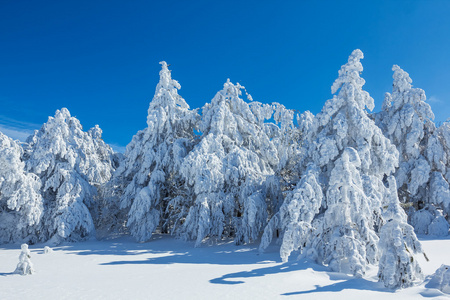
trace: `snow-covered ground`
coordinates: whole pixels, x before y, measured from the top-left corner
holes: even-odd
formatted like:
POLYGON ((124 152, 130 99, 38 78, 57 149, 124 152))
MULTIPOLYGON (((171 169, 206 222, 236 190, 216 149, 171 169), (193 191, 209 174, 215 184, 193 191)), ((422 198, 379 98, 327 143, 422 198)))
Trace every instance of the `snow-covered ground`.
POLYGON ((24 276, 13 274, 20 254, 20 245, 4 245, 0 247, 0 299, 278 299, 329 299, 334 296, 338 299, 414 299, 428 297, 446 299, 450 297, 431 287, 428 283, 430 275, 442 264, 450 264, 450 238, 444 239, 420 238, 430 261, 426 262, 421 257, 421 264, 427 277, 424 283, 418 286, 394 292, 386 289, 376 278, 377 269, 373 269, 363 278, 357 278, 339 273, 329 272, 327 268, 310 262, 293 260, 282 264, 276 247, 269 248, 262 256, 258 254, 257 245, 236 246, 231 242, 218 245, 203 245, 199 248, 194 248, 192 241, 188 243, 165 236, 156 235, 149 243, 137 243, 128 237, 105 241, 90 241, 71 244, 69 243, 53 248, 53 252, 44 254, 44 245, 30 246, 31 257, 36 273, 32 275, 24 276))

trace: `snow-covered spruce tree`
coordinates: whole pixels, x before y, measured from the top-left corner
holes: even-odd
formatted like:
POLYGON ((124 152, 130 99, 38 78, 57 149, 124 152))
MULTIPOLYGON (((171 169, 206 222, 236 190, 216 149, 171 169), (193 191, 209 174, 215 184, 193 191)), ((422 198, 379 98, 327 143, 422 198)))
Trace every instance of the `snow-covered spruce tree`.
POLYGON ((105 206, 106 202, 103 193, 104 195, 105 186, 109 184, 115 171, 123 158, 123 153, 115 153, 110 146, 105 143, 102 138, 102 130, 97 124, 95 126, 87 131, 92 140, 94 147, 94 153, 90 153, 92 156, 97 158, 102 163, 93 168, 92 166, 83 171, 86 175, 90 184, 96 188, 96 194, 93 199, 95 205, 89 208, 94 221, 97 237, 102 236, 102 234, 98 232, 104 230, 103 222, 111 217, 105 206))
POLYGON ((386 93, 382 111, 377 116, 377 123, 383 130, 385 134, 396 146, 400 154, 399 159, 399 167, 395 174, 399 191, 399 198, 402 203, 413 202, 417 202, 422 198, 419 194, 419 188, 428 182, 430 169, 424 152, 430 132, 434 127, 433 120, 434 116, 429 105, 425 102, 426 98, 425 93, 422 89, 416 88, 412 88, 412 81, 408 74, 398 66, 394 65, 392 69, 394 71, 393 78, 393 90, 392 94, 386 93))
POLYGON ((240 98, 242 86, 233 84, 228 80, 212 100, 203 107, 201 124, 199 129, 202 133, 201 141, 195 147, 186 157, 181 166, 181 170, 190 201, 185 207, 189 208, 181 222, 176 228, 176 235, 184 239, 195 239, 197 247, 206 238, 213 238, 234 237, 236 244, 244 243, 254 240, 258 237, 267 220, 267 210, 264 183, 266 176, 273 174, 273 169, 278 163, 277 151, 268 135, 264 120, 272 118, 273 108, 269 105, 253 104, 250 109, 249 104, 240 98))
POLYGON ((168 215, 171 208, 168 203, 176 197, 176 201, 183 202, 183 194, 180 188, 184 184, 179 172, 183 159, 192 147, 194 135, 198 120, 197 111, 189 109, 188 103, 177 93, 181 87, 177 81, 171 78, 171 73, 166 62, 161 62, 160 80, 156 88, 155 94, 148 109, 147 128, 138 132, 127 147, 123 161, 115 173, 108 190, 112 208, 115 201, 120 202, 116 207, 122 211, 108 212, 118 215, 117 221, 121 221, 121 213, 127 220, 126 225, 134 237, 139 241, 148 241, 156 229, 167 233, 172 225, 168 215))
POLYGON ((283 189, 289 189, 299 181, 298 166, 301 156, 301 151, 302 139, 307 131, 314 117, 309 111, 299 115, 292 110, 285 108, 282 104, 275 103, 273 118, 278 127, 271 123, 267 123, 273 131, 271 138, 277 150, 279 161, 275 171, 282 181, 283 189), (297 119, 297 125, 295 125, 294 121, 295 116, 297 119))
POLYGON ((366 263, 375 264, 378 260, 376 225, 381 223, 381 209, 385 187, 382 182, 383 177, 393 172, 398 161, 398 153, 395 148, 368 116, 366 109, 373 110, 374 101, 362 87, 366 81, 359 76, 363 69, 360 61, 363 57, 361 50, 354 50, 349 58, 348 63, 342 67, 337 78, 332 87, 333 98, 327 101, 323 109, 314 119, 310 127, 310 132, 304 142, 304 156, 301 163, 303 176, 293 191, 288 193, 279 213, 274 216, 266 228, 261 243, 261 250, 268 246, 276 229, 280 230, 282 243, 280 253, 283 260, 287 260, 292 251, 299 249, 318 262, 329 265, 333 270, 361 275, 365 273, 366 263))
POLYGON ((56 111, 55 117, 50 117, 46 123, 27 140, 28 146, 24 154, 27 170, 39 176, 42 183, 41 192, 44 203, 44 213, 39 228, 39 237, 41 241, 51 240, 56 243, 66 240, 75 241, 88 237, 94 232, 93 213, 97 212, 95 200, 97 193, 96 186, 104 183, 109 180, 113 170, 112 159, 112 149, 101 141, 101 131, 97 126, 88 132, 83 132, 82 127, 78 119, 72 117, 66 107, 56 111))
POLYGON ((423 279, 423 274, 414 254, 423 253, 422 247, 415 234, 412 226, 407 223, 407 217, 398 200, 396 183, 394 176, 388 178, 389 185, 387 197, 387 207, 383 213, 385 222, 380 231, 380 236, 379 247, 381 254, 378 275, 380 281, 383 281, 385 286, 392 289, 399 288, 406 288, 423 279))
POLYGON ((273 120, 275 124, 271 122, 265 122, 264 124, 268 130, 268 135, 275 146, 278 154, 279 162, 274 169, 274 174, 267 177, 266 183, 267 195, 270 200, 268 203, 269 218, 278 211, 284 200, 284 193, 293 189, 299 180, 300 176, 298 167, 301 157, 301 152, 302 140, 308 131, 314 117, 308 110, 299 116, 294 110, 286 109, 283 105, 276 103, 271 104, 274 108, 273 120), (295 124, 295 116, 297 120, 297 124, 295 124))
POLYGON ((444 221, 441 210, 446 208, 450 202, 450 190, 446 176, 447 170, 446 164, 447 160, 445 133, 446 129, 445 124, 437 130, 433 122, 434 116, 429 105, 425 102, 426 98, 425 93, 422 89, 412 88, 410 75, 395 64, 393 70, 393 94, 387 93, 383 105, 383 110, 376 117, 377 123, 383 130, 385 134, 396 146, 400 154, 399 159, 399 167, 395 173, 400 201, 409 208, 410 221, 417 233, 447 234, 448 228, 444 221))
MULTIPOLYGON (((450 170, 449 166, 450 162, 450 123, 446 121, 432 133, 429 138, 425 153, 431 168, 430 178, 428 183, 429 187, 425 190, 426 198, 425 208, 417 212, 413 216, 417 222, 420 218, 416 215, 422 214, 432 216, 430 222, 422 222, 422 225, 428 224, 426 234, 442 236, 448 235, 449 231, 450 213, 450 170)), ((416 224, 420 224, 418 221, 416 224)))
POLYGON ((36 230, 41 218, 43 208, 42 199, 39 191, 41 184, 39 179, 36 175, 28 173, 24 170, 25 165, 21 158, 23 150, 19 144, 0 132, 0 243, 21 242, 35 243, 38 239, 36 235, 36 230))
MULTIPOLYGON (((267 177, 266 186, 269 200, 269 222, 265 229, 261 243, 260 250, 262 251, 270 244, 273 236, 279 237, 280 234, 284 229, 280 219, 288 213, 286 205, 282 205, 285 201, 285 196, 290 197, 293 195, 292 191, 297 185, 300 179, 302 153, 306 148, 302 150, 304 146, 304 141, 310 130, 314 120, 314 116, 311 112, 307 111, 297 116, 297 126, 293 123, 294 111, 285 109, 284 106, 277 104, 275 110, 274 119, 280 126, 273 126, 271 138, 277 149, 279 159, 279 163, 275 169, 275 173, 267 177)), ((313 178, 312 185, 307 184, 307 188, 315 188, 315 192, 312 190, 302 190, 302 193, 311 193, 310 197, 322 197, 321 194, 314 194, 321 189, 313 178)), ((289 250, 291 244, 285 244, 281 252, 282 258, 286 260, 292 250, 289 250), (286 258, 284 254, 287 254, 286 258)), ((302 181, 312 178, 311 175, 312 170, 308 170, 303 174, 302 181)), ((313 207, 304 207, 302 210, 308 213, 314 211, 313 207)), ((297 235, 299 227, 291 228, 290 232, 297 235)), ((313 204, 318 202, 312 201, 303 204, 306 205, 313 204)), ((316 213, 310 213, 311 221, 316 213)), ((295 201, 293 205, 298 204, 295 201)), ((286 203, 290 203, 289 199, 286 203)), ((294 209, 291 206, 290 210, 294 209)), ((307 223, 302 223, 306 226, 307 223)))

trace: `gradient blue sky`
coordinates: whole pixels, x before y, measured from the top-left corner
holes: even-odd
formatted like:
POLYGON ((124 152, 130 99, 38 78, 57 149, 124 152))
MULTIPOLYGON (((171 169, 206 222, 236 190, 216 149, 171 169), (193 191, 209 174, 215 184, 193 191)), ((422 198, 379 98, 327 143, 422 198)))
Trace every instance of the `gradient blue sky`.
POLYGON ((365 89, 374 97, 376 104, 375 111, 380 111, 385 92, 391 91, 392 79, 391 65, 397 64, 410 73, 414 86, 424 89, 438 121, 445 121, 450 115, 450 1, 404 1, 400 0, 382 1, 110 1, 42 1, 0 0, 0 130, 11 136, 22 139, 34 129, 38 129, 56 109, 66 107, 79 119, 86 130, 98 123, 103 130, 104 140, 119 149, 126 146, 136 132, 146 126, 147 109, 158 81, 159 61, 164 60, 171 64, 172 75, 182 86, 180 93, 192 108, 200 107, 211 99, 228 78, 245 86, 254 99, 263 102, 280 102, 293 109, 318 113, 327 99, 331 98, 330 88, 341 66, 353 49, 359 48, 365 53, 363 77, 366 81, 365 89))

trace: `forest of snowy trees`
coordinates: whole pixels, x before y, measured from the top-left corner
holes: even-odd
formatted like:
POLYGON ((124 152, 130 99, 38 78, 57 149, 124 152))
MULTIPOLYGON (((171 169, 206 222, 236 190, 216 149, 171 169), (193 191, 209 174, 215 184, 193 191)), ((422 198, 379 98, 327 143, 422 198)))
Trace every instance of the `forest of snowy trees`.
POLYGON ((424 277, 414 255, 424 254, 415 233, 444 237, 449 234, 450 208, 450 121, 437 126, 423 90, 413 87, 410 75, 397 65, 393 66, 393 89, 386 95, 381 112, 373 112, 374 100, 364 88, 365 80, 361 77, 363 52, 355 49, 341 69, 331 88, 332 98, 326 101, 321 112, 314 116, 308 111, 300 114, 278 103, 264 104, 253 100, 244 87, 228 80, 210 102, 199 109, 191 109, 179 93, 180 85, 172 76, 166 62, 161 62, 160 80, 148 109, 147 126, 133 137, 124 154, 116 153, 101 138, 102 130, 97 126, 86 132, 66 108, 62 108, 23 144, 0 133, 0 243, 76 242, 90 238, 103 238, 129 233, 139 242, 149 241, 154 233, 170 234, 180 239, 195 241, 195 245, 233 238, 236 244, 258 243, 261 252, 273 243, 279 246, 281 259, 286 262, 290 257, 306 257, 335 271, 363 277, 368 266, 378 266, 380 280, 389 288, 409 287, 424 277))

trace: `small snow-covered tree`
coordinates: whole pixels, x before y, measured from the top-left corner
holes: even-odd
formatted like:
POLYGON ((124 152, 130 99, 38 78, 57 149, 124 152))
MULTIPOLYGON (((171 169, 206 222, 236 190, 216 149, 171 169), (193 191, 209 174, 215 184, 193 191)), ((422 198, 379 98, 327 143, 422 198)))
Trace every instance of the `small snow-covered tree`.
POLYGON ((34 270, 33 265, 31 261, 31 254, 28 248, 28 244, 22 244, 21 247, 21 253, 19 256, 19 262, 14 273, 16 273, 22 275, 30 275, 34 273, 34 270))
POLYGON ((181 87, 179 83, 171 77, 171 73, 166 62, 161 62, 160 80, 156 88, 155 94, 150 104, 148 111, 147 123, 148 127, 138 132, 127 147, 123 161, 117 170, 108 189, 111 207, 116 203, 116 207, 122 211, 115 212, 120 223, 121 213, 127 220, 126 224, 132 235, 139 241, 149 240, 156 228, 167 233, 172 225, 168 216, 170 208, 168 202, 176 197, 181 203, 182 193, 179 189, 183 182, 179 173, 182 161, 192 146, 194 134, 197 124, 198 116, 196 110, 190 110, 188 105, 178 92, 181 87))
POLYGON ((366 81, 359 76, 363 69, 360 60, 364 56, 360 50, 354 50, 347 63, 342 67, 337 78, 332 87, 333 98, 325 103, 324 107, 309 126, 310 132, 304 142, 304 156, 300 165, 303 176, 293 191, 288 194, 278 214, 274 215, 275 221, 270 221, 263 236, 261 250, 268 246, 272 237, 271 232, 278 226, 281 232, 281 256, 285 261, 293 250, 306 250, 306 254, 320 263, 329 264, 333 270, 349 272, 359 276, 365 273, 366 263, 375 264, 378 259, 376 225, 381 222, 381 205, 383 198, 383 177, 393 172, 398 160, 398 153, 395 148, 368 116, 366 109, 372 110, 374 106, 373 100, 362 87, 366 81))
POLYGON ((94 232, 94 225, 91 213, 96 211, 95 198, 97 194, 96 186, 104 183, 109 180, 113 169, 112 158, 112 149, 101 141, 101 130, 97 127, 88 132, 84 132, 78 119, 72 117, 67 109, 56 110, 55 117, 50 117, 46 123, 27 140, 28 147, 24 155, 27 170, 39 176, 42 182, 41 191, 44 203, 44 213, 39 230, 41 240, 45 241, 51 239, 56 243, 65 240, 79 240, 87 237, 94 232))
POLYGON ((416 236, 413 227, 407 223, 407 217, 398 200, 395 178, 391 175, 388 179, 389 185, 389 192, 387 195, 387 207, 383 213, 385 222, 380 231, 380 236, 379 247, 381 254, 378 275, 380 281, 383 281, 385 286, 392 289, 409 287, 423 279, 423 274, 414 254, 423 252, 421 245, 416 236))
POLYGON ((186 213, 180 224, 176 229, 177 235, 185 239, 195 239, 197 247, 206 238, 234 237, 236 243, 244 243, 257 239, 267 220, 267 209, 264 183, 267 176, 273 174, 273 169, 278 163, 277 151, 268 134, 268 129, 264 124, 264 120, 271 118, 273 111, 271 106, 254 103, 250 105, 240 98, 242 88, 239 84, 235 85, 228 80, 212 100, 203 107, 200 129, 202 133, 201 140, 186 157, 181 166, 181 171, 186 189, 189 193, 186 213))
POLYGON ((37 241, 36 230, 41 218, 43 208, 42 199, 39 191, 41 184, 39 179, 36 175, 28 173, 24 170, 25 165, 21 158, 23 150, 19 144, 0 132, 0 243, 18 242, 22 241, 35 243, 37 241))

